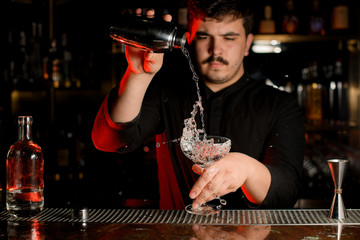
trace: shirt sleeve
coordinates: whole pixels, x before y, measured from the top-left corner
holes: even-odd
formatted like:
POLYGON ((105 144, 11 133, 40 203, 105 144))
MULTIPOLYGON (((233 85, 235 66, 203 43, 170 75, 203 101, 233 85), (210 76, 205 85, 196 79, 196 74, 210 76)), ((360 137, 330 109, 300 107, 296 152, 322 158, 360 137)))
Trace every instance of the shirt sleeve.
POLYGON ((106 97, 101 106, 96 116, 92 131, 92 139, 94 146, 98 149, 102 151, 109 152, 115 152, 120 151, 127 148, 126 142, 122 140, 119 136, 119 132, 123 130, 129 129, 133 125, 136 123, 136 119, 130 122, 126 123, 115 123, 111 118, 109 114, 108 108, 108 104, 115 89, 113 89, 111 93, 106 97))
POLYGON ((123 123, 114 122, 109 115, 109 106, 111 106, 118 91, 118 86, 111 91, 102 104, 96 116, 92 131, 92 140, 95 147, 101 151, 110 152, 118 152, 122 153, 134 151, 144 143, 149 138, 156 135, 155 134, 159 124, 158 109, 157 105, 158 99, 158 95, 151 90, 148 90, 145 96, 141 110, 138 116, 131 121, 123 123))
POLYGON ((279 108, 278 108, 276 120, 269 134, 268 143, 267 141, 263 162, 270 172, 271 176, 271 183, 270 188, 266 197, 262 204, 258 207, 265 208, 292 208, 296 202, 301 188, 301 179, 302 175, 305 141, 305 130, 302 112, 295 99, 290 96, 278 103, 279 108))

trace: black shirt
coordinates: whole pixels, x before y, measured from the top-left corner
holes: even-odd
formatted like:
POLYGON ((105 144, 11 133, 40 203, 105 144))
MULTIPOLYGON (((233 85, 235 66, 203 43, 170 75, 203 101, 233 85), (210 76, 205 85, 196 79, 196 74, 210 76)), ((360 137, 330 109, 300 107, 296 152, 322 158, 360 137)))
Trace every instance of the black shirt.
MULTIPOLYGON (((230 138, 232 142, 231 152, 240 152, 248 155, 263 163, 269 169, 271 176, 271 185, 265 200, 259 207, 264 208, 292 208, 296 201, 300 190, 304 150, 304 124, 301 110, 298 105, 295 96, 266 85, 261 81, 252 79, 246 74, 234 84, 219 92, 214 93, 199 81, 204 111, 205 127, 207 134, 224 136, 230 138)), ((131 122, 127 123, 117 124, 113 140, 118 143, 111 147, 110 151, 127 152, 132 151, 137 148, 149 138, 157 134, 163 134, 167 139, 157 143, 159 148, 167 148, 166 154, 170 155, 170 158, 158 154, 158 160, 159 168, 160 199, 163 194, 172 194, 171 186, 163 180, 172 181, 170 177, 164 177, 170 170, 174 173, 184 204, 192 202, 188 195, 198 176, 191 171, 192 162, 184 156, 179 147, 179 142, 184 124, 184 119, 189 118, 197 97, 195 83, 188 74, 178 71, 168 75, 163 72, 159 72, 148 88, 139 116, 131 122), (172 169, 163 167, 168 165, 163 161, 171 161, 172 169)), ((240 188, 238 191, 224 196, 228 203, 225 208, 234 209, 248 208, 249 206, 240 188)), ((112 99, 111 95, 117 93, 116 88, 109 96, 107 104, 111 105, 112 99)), ((95 130, 106 123, 99 124, 100 120, 98 118, 94 126, 95 130)), ((201 122, 197 114, 197 120, 198 128, 201 128, 201 122)), ((96 146, 96 136, 93 132, 93 138, 96 146)))

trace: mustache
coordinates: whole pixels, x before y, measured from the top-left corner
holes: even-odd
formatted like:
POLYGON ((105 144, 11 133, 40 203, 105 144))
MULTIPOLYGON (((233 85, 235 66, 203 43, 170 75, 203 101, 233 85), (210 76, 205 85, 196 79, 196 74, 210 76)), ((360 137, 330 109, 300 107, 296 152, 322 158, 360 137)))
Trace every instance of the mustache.
POLYGON ((212 61, 217 61, 222 63, 226 65, 230 64, 229 63, 228 61, 223 58, 219 56, 219 57, 212 56, 202 62, 202 64, 209 63, 214 62, 212 61))

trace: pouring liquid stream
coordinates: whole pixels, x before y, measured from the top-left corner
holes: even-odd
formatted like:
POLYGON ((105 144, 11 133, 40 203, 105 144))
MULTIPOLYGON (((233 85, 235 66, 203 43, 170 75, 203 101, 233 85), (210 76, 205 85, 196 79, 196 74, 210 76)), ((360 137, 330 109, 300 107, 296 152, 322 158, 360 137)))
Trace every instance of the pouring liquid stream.
POLYGON ((205 135, 203 137, 204 141, 206 139, 206 135, 204 117, 204 110, 202 104, 202 98, 200 93, 199 82, 199 78, 193 66, 189 52, 186 48, 183 48, 182 51, 188 61, 190 69, 193 75, 192 79, 194 80, 196 87, 198 100, 195 103, 193 107, 193 111, 191 113, 191 117, 187 119, 185 119, 185 125, 182 138, 187 138, 189 141, 191 137, 192 137, 194 141, 200 141, 200 139, 199 135, 201 134, 205 135), (199 108, 202 127, 201 129, 197 129, 196 120, 195 122, 195 117, 197 113, 197 108, 199 108))
MULTIPOLYGON (((187 119, 184 120, 185 124, 184 131, 182 137, 177 139, 171 140, 168 142, 178 142, 182 139, 180 138, 186 138, 187 140, 198 141, 196 142, 201 141, 200 139, 200 135, 203 135, 202 139, 205 140, 207 135, 205 130, 204 111, 202 104, 202 98, 200 93, 199 82, 199 78, 193 66, 189 52, 186 48, 182 48, 182 51, 184 55, 188 61, 190 69, 193 75, 192 78, 194 80, 196 87, 197 93, 197 97, 198 99, 193 106, 193 109, 191 113, 191 117, 187 119), (195 117, 198 111, 199 108, 199 112, 201 121, 202 128, 200 129, 197 128, 195 117)), ((156 142, 156 147, 160 147, 161 144, 166 144, 166 142, 161 142, 163 143, 158 142, 157 144, 156 142)))
MULTIPOLYGON (((197 142, 201 141, 208 142, 207 137, 205 129, 204 110, 202 104, 202 98, 200 93, 199 82, 199 78, 195 71, 194 66, 193 66, 189 52, 185 47, 181 50, 187 59, 191 70, 193 75, 192 79, 195 81, 196 86, 198 101, 196 101, 193 107, 190 118, 184 120, 185 125, 183 130, 183 134, 181 138, 183 140, 193 142, 197 142), (197 112, 198 107, 200 111, 200 116, 202 127, 201 129, 197 129, 197 125, 195 119, 197 112), (201 133, 203 135, 201 140, 200 137, 201 133)), ((215 199, 219 200, 221 205, 216 208, 220 209, 222 204, 223 205, 227 204, 226 200, 219 197, 214 190, 215 199)), ((198 156, 195 153, 194 156, 198 156)), ((194 161, 197 159, 191 159, 194 161)))
MULTIPOLYGON (((181 141, 193 143, 197 143, 201 142, 205 144, 206 143, 214 144, 211 139, 207 139, 206 131, 205 130, 204 111, 202 103, 202 98, 200 93, 199 82, 199 78, 193 66, 189 52, 185 47, 181 50, 188 61, 190 69, 193 75, 192 78, 194 81, 196 86, 197 96, 198 99, 193 106, 193 110, 191 112, 191 117, 184 120, 184 125, 182 137, 180 138, 169 141, 172 142, 177 142, 181 141), (197 113, 199 108, 200 117, 202 128, 198 129, 195 118, 197 113)), ((227 204, 226 200, 222 199, 214 192, 215 199, 219 200, 221 204, 216 208, 220 209, 221 205, 225 205, 227 204)), ((194 157, 190 159, 194 161, 196 163, 196 157, 199 153, 190 154, 194 157)), ((156 143, 156 147, 160 147, 160 144, 166 144, 166 142, 161 143, 156 143)), ((214 161, 219 159, 212 159, 207 163, 211 164, 214 161)))
MULTIPOLYGON (((200 92, 199 83, 199 78, 193 66, 189 52, 186 48, 182 48, 182 51, 184 55, 188 61, 190 69, 193 75, 192 78, 194 80, 196 87, 197 93, 197 97, 198 99, 193 106, 193 109, 191 113, 191 117, 187 119, 185 119, 185 125, 184 129, 187 129, 186 133, 189 133, 185 136, 184 137, 184 132, 182 137, 177 139, 175 139, 168 142, 178 142, 182 139, 181 138, 186 137, 189 140, 192 136, 194 141, 200 141, 200 134, 204 135, 203 139, 206 139, 205 125, 204 118, 204 110, 202 104, 202 98, 200 92), (201 129, 197 129, 197 125, 195 119, 195 117, 197 113, 197 108, 199 108, 200 112, 200 116, 202 127, 201 129)), ((156 142, 156 147, 160 147, 161 144, 166 144, 166 142, 161 142, 163 143, 158 142, 157 144, 156 142)))

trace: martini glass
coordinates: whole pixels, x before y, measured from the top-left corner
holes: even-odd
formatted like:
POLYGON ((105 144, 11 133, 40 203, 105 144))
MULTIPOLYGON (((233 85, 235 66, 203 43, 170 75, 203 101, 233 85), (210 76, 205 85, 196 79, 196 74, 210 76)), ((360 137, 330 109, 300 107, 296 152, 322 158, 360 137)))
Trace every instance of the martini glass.
MULTIPOLYGON (((217 161, 224 157, 230 151, 231 145, 231 140, 225 137, 200 134, 198 137, 192 138, 182 137, 180 142, 180 146, 182 150, 186 157, 187 157, 195 163, 199 165, 203 168, 207 168, 217 161)), ((191 204, 185 207, 185 210, 190 213, 200 215, 206 215, 204 216, 215 214, 219 212, 221 208, 221 205, 217 205, 217 206, 205 203, 196 209, 193 209, 191 204)), ((226 204, 225 200, 219 198, 214 191, 215 198, 219 200, 221 204, 226 204)))

